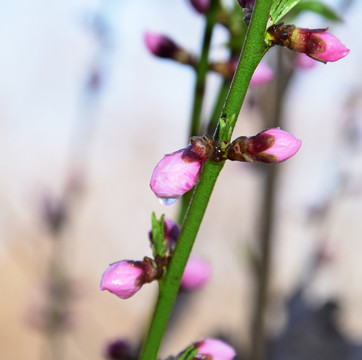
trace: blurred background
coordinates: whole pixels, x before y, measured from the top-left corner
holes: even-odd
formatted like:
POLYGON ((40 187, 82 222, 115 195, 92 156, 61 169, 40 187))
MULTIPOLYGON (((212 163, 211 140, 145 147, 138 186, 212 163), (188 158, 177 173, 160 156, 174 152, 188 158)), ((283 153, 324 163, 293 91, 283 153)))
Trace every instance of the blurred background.
MULTIPOLYGON (((99 290, 100 277, 108 264, 123 259, 139 260, 151 255, 148 240, 152 211, 175 219, 177 207, 162 207, 148 186, 152 171, 161 156, 186 146, 195 75, 192 68, 153 57, 144 46, 143 35, 145 31, 163 32, 194 53, 199 54, 204 19, 186 0, 164 1, 67 0, 50 2, 18 0, 0 3, 0 232, 0 353, 2 359, 104 359, 104 349, 109 342, 121 338, 137 348, 149 318, 157 290, 156 284, 145 285, 135 296, 125 301, 99 290)), ((327 26, 352 52, 337 63, 317 64, 309 69, 295 68, 283 97, 281 116, 284 128, 303 141, 302 149, 288 162, 279 164, 273 220, 269 295, 266 330, 270 345, 267 358, 297 360, 324 358, 314 354, 326 354, 325 349, 333 349, 329 359, 362 359, 359 345, 362 341, 362 221, 362 95, 360 21, 362 13, 362 2, 336 1, 327 3, 339 13, 344 22, 329 22, 318 15, 304 14, 296 19, 297 26, 319 28, 327 26), (317 349, 315 353, 303 354, 307 349, 317 349)), ((259 255, 255 237, 262 221, 263 195, 263 167, 251 164, 227 163, 218 181, 194 247, 194 253, 209 261, 212 267, 212 276, 205 288, 188 296, 181 314, 171 326, 163 344, 162 357, 177 353, 190 343, 208 336, 219 335, 231 342, 241 355, 250 347, 250 326, 255 298, 254 258, 259 255)), ((268 122, 270 97, 275 95, 274 81, 249 91, 234 137, 254 134, 262 130, 268 122)), ((218 25, 213 36, 211 58, 225 58, 226 31, 218 25)), ((208 77, 203 119, 209 116, 220 78, 214 74, 208 77)), ((272 48, 265 61, 275 68, 279 49, 272 48)))

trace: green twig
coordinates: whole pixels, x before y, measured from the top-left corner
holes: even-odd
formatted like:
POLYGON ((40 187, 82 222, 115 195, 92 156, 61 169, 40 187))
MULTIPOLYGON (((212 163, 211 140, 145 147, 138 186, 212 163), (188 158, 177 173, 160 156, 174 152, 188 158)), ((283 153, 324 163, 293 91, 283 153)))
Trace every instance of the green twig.
POLYGON ((193 97, 194 101, 192 109, 191 124, 190 123, 189 137, 200 135, 199 133, 200 129, 200 125, 201 113, 204 96, 205 85, 208 68, 208 59, 210 47, 211 39, 219 7, 219 0, 212 0, 210 3, 210 8, 207 14, 203 37, 202 44, 201 54, 198 62, 195 69, 196 71, 196 80, 195 84, 193 97))
MULTIPOLYGON (((157 356, 172 308, 175 301, 184 269, 192 248, 204 214, 210 197, 218 176, 223 166, 223 162, 217 163, 209 161, 204 166, 200 180, 196 187, 171 261, 164 281, 160 286, 159 295, 150 329, 141 355, 140 360, 155 360, 157 356)), ((257 0, 240 59, 231 87, 222 112, 222 117, 230 122, 230 137, 234 127, 249 85, 253 72, 265 53, 268 49, 264 41, 265 31, 272 0, 257 0)), ((229 141, 231 139, 221 139, 229 141)))

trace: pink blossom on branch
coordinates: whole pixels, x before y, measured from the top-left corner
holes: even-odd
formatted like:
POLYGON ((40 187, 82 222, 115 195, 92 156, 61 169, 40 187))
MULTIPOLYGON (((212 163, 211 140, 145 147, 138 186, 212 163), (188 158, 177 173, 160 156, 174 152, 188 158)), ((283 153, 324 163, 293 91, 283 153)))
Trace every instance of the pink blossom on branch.
MULTIPOLYGON (((236 356, 236 352, 231 346, 221 340, 209 338, 202 341, 198 342, 194 344, 195 348, 198 348, 198 355, 205 355, 207 360, 209 355, 211 360, 232 360, 236 356)), ((193 358, 195 360, 198 358, 193 358)))
POLYGON ((177 44, 173 40, 168 37, 164 35, 151 32, 146 32, 144 35, 144 41, 147 48, 153 55, 164 58, 173 58, 175 54, 179 48, 177 44))
POLYGON ((141 288, 144 283, 149 282, 156 278, 156 271, 148 264, 143 261, 139 261, 123 260, 124 261, 119 261, 112 264, 106 269, 102 276, 100 287, 100 290, 106 290, 123 299, 126 299, 132 296, 141 288))
POLYGON ((210 0, 190 0, 190 2, 193 7, 198 13, 202 14, 206 14, 210 6, 210 0))
POLYGON ((261 61, 255 70, 254 73, 250 82, 250 87, 255 87, 271 81, 274 77, 274 73, 272 69, 265 63, 261 61))
POLYGON ((277 45, 286 46, 291 49, 304 54, 316 60, 324 63, 337 61, 346 56, 350 50, 343 45, 338 38, 326 31, 329 29, 312 29, 298 28, 294 25, 276 24, 278 25, 272 25, 268 30, 268 39, 271 45, 277 45))
POLYGON ((151 176, 150 187, 162 204, 167 205, 171 205, 185 193, 195 186, 200 176, 202 167, 211 155, 213 150, 212 143, 212 139, 207 137, 193 137, 189 146, 174 153, 165 155, 156 166, 151 176))
POLYGON ((300 51, 296 49, 301 49, 304 53, 315 60, 320 61, 324 63, 329 62, 334 62, 344 57, 348 54, 350 50, 345 47, 340 41, 340 40, 333 35, 327 32, 327 29, 319 29, 315 30, 307 29, 299 29, 297 28, 293 34, 292 38, 292 42, 296 43, 294 46, 296 51, 300 51))
POLYGON ((206 284, 209 279, 211 275, 211 269, 210 264, 206 261, 202 259, 195 257, 191 255, 186 265, 181 281, 181 289, 188 291, 192 291, 197 290, 201 288, 206 284))
POLYGON ((236 139, 228 146, 227 153, 227 158, 230 160, 253 162, 257 161, 267 163, 275 163, 284 161, 296 154, 301 145, 301 141, 289 133, 278 128, 272 128, 263 131, 252 137, 240 137, 236 139))
POLYGON ((201 161, 190 161, 184 158, 185 150, 181 150, 174 153, 165 155, 157 165, 154 170, 151 179, 150 186, 152 190, 164 205, 171 205, 185 193, 194 187, 199 178, 201 166, 202 165, 201 161))

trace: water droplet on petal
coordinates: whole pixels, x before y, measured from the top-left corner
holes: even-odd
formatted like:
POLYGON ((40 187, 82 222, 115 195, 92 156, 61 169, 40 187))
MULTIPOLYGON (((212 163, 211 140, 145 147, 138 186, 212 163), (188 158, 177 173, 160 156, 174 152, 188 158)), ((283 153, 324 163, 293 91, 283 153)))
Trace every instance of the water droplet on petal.
POLYGON ((169 206, 173 204, 177 201, 179 197, 175 198, 166 198, 158 197, 158 199, 162 205, 164 205, 169 206))

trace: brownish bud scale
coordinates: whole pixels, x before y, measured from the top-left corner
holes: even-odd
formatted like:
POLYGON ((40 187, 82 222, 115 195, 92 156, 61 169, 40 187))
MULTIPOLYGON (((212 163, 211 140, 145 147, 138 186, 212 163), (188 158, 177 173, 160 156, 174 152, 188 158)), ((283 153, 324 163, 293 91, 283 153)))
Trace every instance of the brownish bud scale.
POLYGON ((190 141, 191 145, 188 147, 188 151, 187 151, 183 154, 183 158, 186 160, 189 156, 192 161, 196 156, 201 162, 205 162, 212 157, 213 152, 214 148, 214 141, 210 136, 206 135, 200 137, 199 136, 191 137, 190 141))

